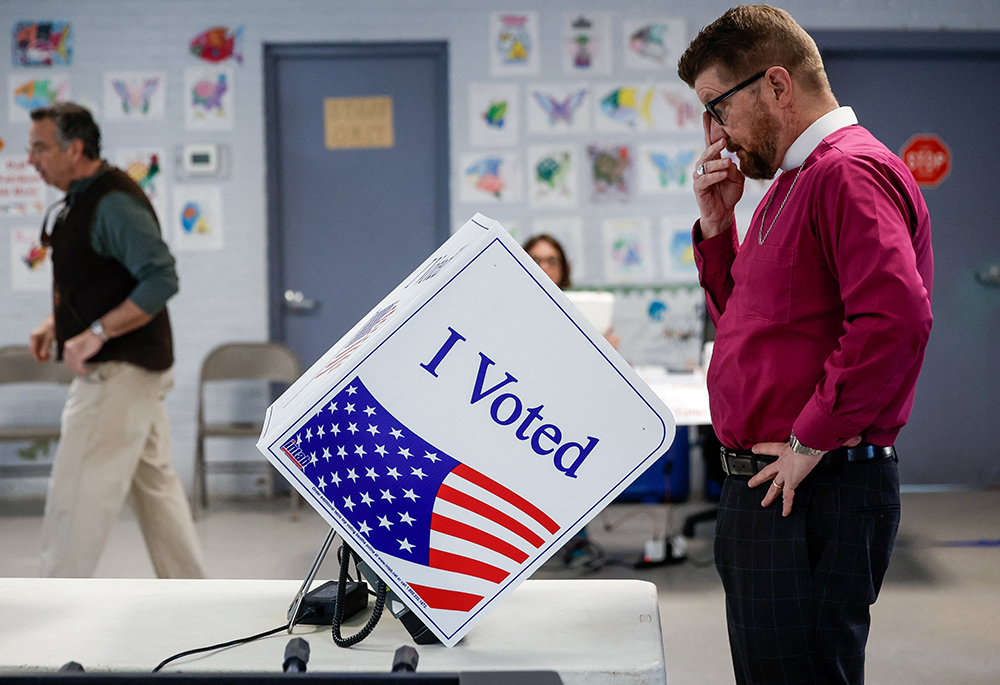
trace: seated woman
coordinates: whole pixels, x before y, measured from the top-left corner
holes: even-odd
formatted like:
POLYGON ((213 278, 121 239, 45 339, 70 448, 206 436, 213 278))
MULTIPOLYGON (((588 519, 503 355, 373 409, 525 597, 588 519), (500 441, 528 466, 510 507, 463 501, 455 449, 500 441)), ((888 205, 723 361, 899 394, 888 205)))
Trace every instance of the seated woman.
MULTIPOLYGON (((571 288, 570 266, 564 250, 558 240, 547 234, 537 234, 524 243, 524 249, 560 289, 565 290, 571 288)), ((621 339, 614 333, 613 328, 609 328, 603 335, 613 347, 617 349, 621 339)))

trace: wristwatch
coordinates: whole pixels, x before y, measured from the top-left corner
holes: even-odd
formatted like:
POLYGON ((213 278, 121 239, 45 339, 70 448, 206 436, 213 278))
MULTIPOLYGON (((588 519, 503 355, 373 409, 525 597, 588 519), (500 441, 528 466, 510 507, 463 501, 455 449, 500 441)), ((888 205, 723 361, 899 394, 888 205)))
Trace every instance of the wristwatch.
POLYGON ((102 342, 107 343, 110 337, 105 330, 103 325, 100 319, 96 319, 90 326, 91 332, 99 338, 102 342))
POLYGON ((799 454, 815 457, 823 455, 826 452, 823 450, 815 449, 807 447, 800 442, 792 431, 790 438, 790 445, 793 451, 799 454))

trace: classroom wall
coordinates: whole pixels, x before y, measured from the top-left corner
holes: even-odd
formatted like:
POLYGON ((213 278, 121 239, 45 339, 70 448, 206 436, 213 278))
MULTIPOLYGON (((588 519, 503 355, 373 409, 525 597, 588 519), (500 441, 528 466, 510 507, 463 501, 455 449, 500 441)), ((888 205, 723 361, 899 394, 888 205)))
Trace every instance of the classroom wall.
MULTIPOLYGON (((22 155, 29 124, 11 114, 12 83, 27 73, 69 76, 70 98, 92 107, 103 129, 106 157, 114 161, 118 150, 149 147, 162 148, 167 213, 175 186, 216 186, 221 210, 221 243, 198 244, 172 239, 181 279, 181 292, 170 304, 176 346, 176 388, 167 401, 172 423, 174 460, 186 484, 191 485, 197 370, 206 353, 221 342, 268 339, 267 209, 265 160, 262 45, 275 42, 447 40, 450 50, 452 218, 457 223, 482 210, 526 233, 547 209, 533 205, 527 196, 518 202, 483 207, 463 199, 461 172, 469 154, 483 148, 471 142, 469 96, 474 84, 513 83, 524 93, 527 83, 570 80, 562 66, 565 14, 588 11, 608 14, 611 26, 613 70, 610 76, 583 80, 605 81, 630 78, 638 82, 677 79, 671 67, 658 74, 625 70, 622 59, 622 28, 633 19, 682 19, 688 39, 732 4, 729 0, 632 2, 549 0, 540 3, 467 0, 325 0, 3 0, 0 4, 0 82, 7 91, 0 105, 0 159, 22 155), (184 92, 186 71, 204 66, 186 47, 194 37, 211 26, 243 27, 242 63, 226 62, 231 70, 231 129, 194 131, 185 121, 184 92), (490 68, 489 41, 491 16, 500 11, 535 11, 539 29, 539 71, 536 75, 496 74, 490 68), (164 72, 167 85, 163 119, 115 122, 104 107, 105 74, 120 71, 164 72), (73 24, 73 62, 64 68, 11 66, 11 28, 17 21, 65 20, 73 24), (225 175, 202 181, 177 178, 175 152, 181 144, 221 142, 228 153, 225 175)), ((1000 0, 957 0, 945 3, 928 0, 804 0, 779 3, 808 29, 1000 30, 1000 0)), ((0 345, 25 344, 28 332, 49 312, 49 291, 14 283, 18 256, 13 233, 35 234, 42 218, 36 212, 0 213, 0 345)), ((695 210, 689 195, 638 196, 632 207, 655 226, 664 206, 677 215, 695 210)), ((601 238, 589 239, 578 259, 586 261, 584 283, 605 284, 619 280, 601 258, 601 238)), ((0 495, 41 492, 44 482, 0 482, 0 495)), ((656 285, 667 276, 662 262, 639 282, 656 285)), ((230 482, 228 488, 239 490, 256 488, 252 482, 230 482)), ((658 132, 649 130, 638 142, 657 140, 658 132)), ((19 458, 0 445, 0 459, 19 458)), ((45 201, 55 201, 60 194, 49 189, 45 201)), ((527 150, 528 133, 515 147, 527 150)))

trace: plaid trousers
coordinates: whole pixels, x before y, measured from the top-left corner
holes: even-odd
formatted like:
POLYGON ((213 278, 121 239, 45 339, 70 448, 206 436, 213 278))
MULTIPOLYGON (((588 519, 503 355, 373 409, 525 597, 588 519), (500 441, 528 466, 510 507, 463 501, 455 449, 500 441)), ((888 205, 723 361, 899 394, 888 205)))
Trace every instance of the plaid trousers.
POLYGON ((760 507, 767 485, 752 489, 747 486, 748 478, 729 476, 724 483, 716 529, 715 560, 725 589, 729 636, 737 683, 749 685, 808 683, 861 684, 864 680, 864 653, 870 625, 870 606, 876 600, 889 560, 899 522, 900 508, 898 472, 895 458, 884 458, 813 471, 796 490, 792 515, 782 518, 780 498, 768 508, 760 507))

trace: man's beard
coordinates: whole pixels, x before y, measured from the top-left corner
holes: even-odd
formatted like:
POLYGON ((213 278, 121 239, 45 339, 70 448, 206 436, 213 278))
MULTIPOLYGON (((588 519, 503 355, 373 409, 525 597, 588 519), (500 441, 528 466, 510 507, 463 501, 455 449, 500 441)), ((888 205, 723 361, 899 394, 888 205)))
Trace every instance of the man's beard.
POLYGON ((736 151, 740 162, 739 168, 745 177, 757 180, 773 179, 777 167, 778 125, 776 118, 768 112, 760 111, 755 116, 751 127, 757 134, 757 140, 751 143, 751 147, 743 147, 736 151))

